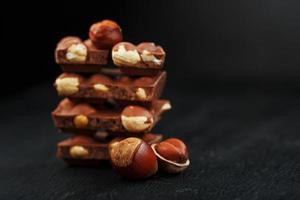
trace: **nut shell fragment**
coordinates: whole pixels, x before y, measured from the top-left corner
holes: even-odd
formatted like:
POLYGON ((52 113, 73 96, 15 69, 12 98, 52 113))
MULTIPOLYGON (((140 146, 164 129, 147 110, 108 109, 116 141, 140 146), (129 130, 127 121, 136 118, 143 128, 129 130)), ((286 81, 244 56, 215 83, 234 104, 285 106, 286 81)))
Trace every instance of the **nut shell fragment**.
POLYGON ((181 163, 175 162, 171 160, 169 160, 160 155, 157 151, 157 145, 159 144, 152 144, 151 147, 158 159, 159 169, 160 171, 174 174, 177 173, 179 173, 185 170, 190 164, 190 160, 188 159, 185 161, 181 163))

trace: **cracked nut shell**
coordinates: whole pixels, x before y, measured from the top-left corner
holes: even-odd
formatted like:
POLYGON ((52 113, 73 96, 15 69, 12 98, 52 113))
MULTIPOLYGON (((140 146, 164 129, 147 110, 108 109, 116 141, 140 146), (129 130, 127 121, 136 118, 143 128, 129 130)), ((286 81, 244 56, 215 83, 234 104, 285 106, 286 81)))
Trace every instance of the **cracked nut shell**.
POLYGON ((164 172, 171 173, 178 173, 184 170, 189 166, 190 162, 190 161, 188 157, 188 151, 186 145, 180 140, 176 138, 171 138, 156 144, 152 144, 151 147, 156 155, 158 159, 159 166, 159 170, 164 172))

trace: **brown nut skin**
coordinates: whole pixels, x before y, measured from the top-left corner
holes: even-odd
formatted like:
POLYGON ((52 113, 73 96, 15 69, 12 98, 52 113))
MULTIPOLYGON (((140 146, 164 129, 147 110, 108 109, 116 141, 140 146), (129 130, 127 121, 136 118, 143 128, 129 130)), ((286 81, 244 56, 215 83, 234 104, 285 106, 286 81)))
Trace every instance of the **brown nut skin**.
POLYGON ((137 45, 137 50, 141 53, 145 50, 149 51, 153 55, 157 56, 161 57, 159 56, 164 56, 165 54, 165 53, 161 46, 156 46, 155 43, 151 42, 144 42, 137 45))
POLYGON ((96 112, 96 111, 91 105, 83 103, 81 103, 76 105, 75 105, 72 110, 69 111, 69 114, 80 115, 85 115, 87 116, 91 114, 96 112))
POLYGON ((159 154, 165 158, 174 162, 181 163, 185 162, 188 158, 188 151, 186 145, 180 140, 176 138, 170 138, 168 139, 163 141, 158 144, 156 150, 159 154))
POLYGON ((121 115, 121 121, 123 126, 127 131, 135 133, 143 132, 148 131, 151 129, 154 122, 153 116, 146 108, 139 106, 128 105, 130 106, 125 107, 122 112, 121 115))
POLYGON ((80 144, 78 145, 87 144, 95 143, 95 140, 91 137, 90 137, 83 135, 76 135, 72 137, 72 143, 75 145, 80 144))
POLYGON ((152 149, 146 142, 139 138, 134 137, 130 137, 122 140, 119 139, 111 141, 108 146, 109 150, 109 154, 111 163, 114 169, 122 176, 128 179, 140 179, 147 178, 155 174, 158 168, 157 159, 152 149))
POLYGON ((134 83, 135 85, 140 86, 145 86, 145 87, 153 84, 154 80, 153 78, 147 77, 141 77, 139 78, 134 81, 134 83))
POLYGON ((89 36, 92 42, 97 48, 102 49, 110 49, 116 44, 122 41, 123 39, 122 32, 120 26, 115 22, 111 20, 104 20, 94 24, 90 27, 89 34, 89 36))
POLYGON ((159 166, 159 170, 164 172, 171 173, 178 173, 184 170, 189 166, 190 162, 188 156, 188 151, 186 145, 180 140, 176 138, 171 138, 156 144, 152 144, 151 147, 155 153, 158 158, 159 166))

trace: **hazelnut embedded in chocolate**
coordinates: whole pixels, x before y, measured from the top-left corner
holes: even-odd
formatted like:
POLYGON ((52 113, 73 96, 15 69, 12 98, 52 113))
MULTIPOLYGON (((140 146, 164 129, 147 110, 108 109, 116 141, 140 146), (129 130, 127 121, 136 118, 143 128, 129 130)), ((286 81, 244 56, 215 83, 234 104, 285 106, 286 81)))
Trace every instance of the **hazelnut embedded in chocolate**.
POLYGON ((76 158, 87 158, 89 154, 89 151, 85 148, 83 146, 77 145, 72 147, 71 147, 69 151, 69 152, 71 156, 71 157, 76 158))
POLYGON ((153 115, 146 109, 142 107, 138 106, 126 106, 122 112, 121 117, 122 124, 127 131, 134 132, 141 132, 149 130, 152 126, 154 121, 153 119, 153 115))
POLYGON ((92 85, 93 83, 93 87, 96 91, 103 92, 107 92, 109 91, 109 87, 106 85, 112 83, 112 80, 107 76, 100 74, 96 74, 92 76, 89 81, 92 85))
POLYGON ((109 133, 107 132, 102 130, 98 130, 94 135, 94 138, 98 140, 98 141, 107 142, 110 137, 109 133))
POLYGON ((67 48, 66 59, 71 62, 82 62, 86 61, 87 57, 87 47, 82 43, 75 43, 77 44, 72 44, 68 49, 67 48))
POLYGON ((156 46, 155 43, 149 42, 143 42, 145 43, 140 43, 137 47, 137 49, 140 54, 142 61, 149 64, 150 65, 162 65, 164 62, 165 57, 165 53, 161 46, 156 46))
POLYGON ((88 125, 89 121, 88 117, 84 115, 80 114, 81 115, 77 115, 74 119, 73 121, 76 128, 84 128, 88 125))
POLYGON ((165 58, 165 53, 162 47, 158 46, 151 42, 147 42, 141 43, 137 46, 133 45, 132 43, 126 42, 120 42, 113 47, 112 52, 112 57, 114 64, 120 67, 129 67, 146 68, 159 69, 163 66, 165 58))
POLYGON ((137 98, 141 100, 146 100, 147 99, 147 95, 145 89, 142 88, 138 88, 136 91, 137 98))
POLYGON ((91 144, 95 143, 94 139, 91 138, 86 136, 80 135, 76 135, 78 136, 73 136, 71 142, 72 140, 72 147, 70 147, 69 152, 71 156, 71 157, 76 158, 86 158, 88 157, 90 152, 89 152, 87 148, 83 147, 87 144, 91 144))
POLYGON ((86 61, 88 52, 87 47, 82 41, 80 38, 72 36, 68 36, 68 37, 63 38, 58 44, 56 48, 55 54, 57 63, 58 61, 59 63, 61 59, 64 59, 70 62, 74 62, 74 63, 86 61), (63 52, 63 53, 61 52, 62 50, 63 52))
POLYGON ((104 20, 94 24, 90 27, 89 34, 89 36, 92 42, 97 48, 102 49, 109 49, 113 47, 114 45, 123 40, 122 32, 120 26, 115 22, 111 20, 104 20))
POLYGON ((139 62, 141 61, 140 55, 139 54, 135 46, 135 45, 132 44, 128 42, 122 42, 115 45, 112 50, 112 58, 115 65, 120 66, 127 66, 134 65, 139 62))
POLYGON ((70 115, 86 115, 86 116, 96 112, 96 111, 93 107, 88 104, 80 103, 82 104, 78 104, 73 107, 69 112, 70 115))
POLYGON ((65 73, 63 74, 57 78, 54 85, 55 85, 57 92, 61 95, 71 95, 76 93, 79 91, 79 87, 78 87, 80 83, 83 79, 81 76, 75 74, 69 73, 65 73))

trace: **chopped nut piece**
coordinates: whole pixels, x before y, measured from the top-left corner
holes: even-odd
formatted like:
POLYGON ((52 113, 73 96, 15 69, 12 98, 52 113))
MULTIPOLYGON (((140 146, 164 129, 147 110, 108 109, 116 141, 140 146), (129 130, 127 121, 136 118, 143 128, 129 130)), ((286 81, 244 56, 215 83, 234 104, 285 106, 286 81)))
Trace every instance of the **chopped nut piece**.
POLYGON ((170 103, 168 102, 164 104, 161 108, 162 111, 170 110, 172 108, 170 103))
POLYGON ((88 157, 89 153, 88 150, 81 146, 74 146, 70 148, 70 155, 74 158, 84 158, 88 157))
POLYGON ((127 131, 134 132, 140 132, 145 131, 150 128, 151 128, 154 122, 152 114, 146 109, 142 107, 138 106, 128 106, 124 108, 122 112, 121 117, 122 124, 127 131))

